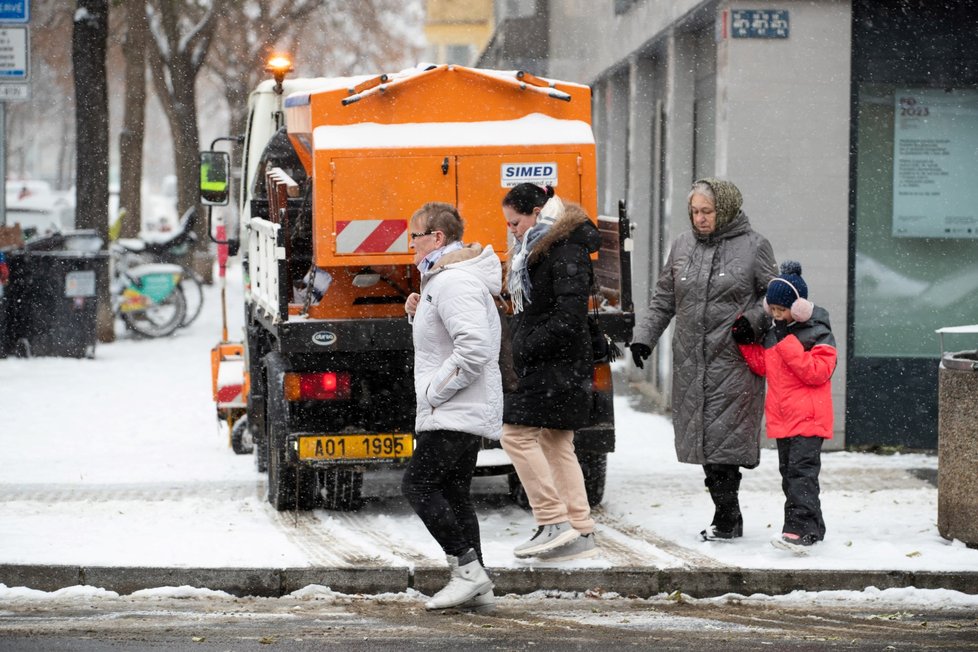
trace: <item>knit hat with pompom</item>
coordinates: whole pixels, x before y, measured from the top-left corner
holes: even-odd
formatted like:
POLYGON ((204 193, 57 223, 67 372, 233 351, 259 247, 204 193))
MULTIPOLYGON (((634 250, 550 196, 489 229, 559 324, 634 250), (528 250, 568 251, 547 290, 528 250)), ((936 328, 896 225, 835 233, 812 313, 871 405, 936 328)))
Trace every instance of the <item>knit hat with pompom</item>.
POLYGON ((802 267, 800 263, 795 261, 783 261, 780 266, 780 274, 769 283, 766 295, 767 304, 781 306, 789 309, 798 298, 807 299, 808 295, 807 285, 802 277, 802 267))

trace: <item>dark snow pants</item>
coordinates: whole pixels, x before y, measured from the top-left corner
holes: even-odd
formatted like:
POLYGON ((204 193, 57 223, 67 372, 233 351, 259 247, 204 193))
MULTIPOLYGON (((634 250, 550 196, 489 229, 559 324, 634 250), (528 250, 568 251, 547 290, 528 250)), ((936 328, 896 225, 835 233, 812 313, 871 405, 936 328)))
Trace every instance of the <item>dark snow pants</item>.
POLYGON ((824 438, 813 436, 802 436, 798 435, 777 440, 779 467, 782 479, 782 486, 785 497, 783 532, 793 533, 800 536, 813 535, 819 540, 823 540, 825 533, 825 526, 822 515, 819 494, 820 454, 824 438))
POLYGON ((742 476, 738 465, 720 464, 705 464, 703 467, 706 475, 705 482, 715 506, 715 514, 711 524, 718 530, 725 532, 732 532, 740 537, 743 527, 743 522, 739 504, 738 492, 742 476))
POLYGON ((473 548, 482 564, 482 558, 479 525, 470 490, 480 444, 480 436, 459 432, 441 430, 416 433, 416 448, 402 479, 402 492, 431 534, 448 555, 459 557, 473 548))

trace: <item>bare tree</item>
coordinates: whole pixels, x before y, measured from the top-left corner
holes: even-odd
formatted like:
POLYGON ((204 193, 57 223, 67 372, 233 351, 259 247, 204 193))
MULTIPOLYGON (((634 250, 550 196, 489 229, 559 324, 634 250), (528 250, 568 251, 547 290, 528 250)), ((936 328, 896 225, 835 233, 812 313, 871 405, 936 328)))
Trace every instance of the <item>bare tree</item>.
POLYGON ((142 222, 141 207, 142 169, 146 95, 146 51, 148 28, 144 0, 124 0, 126 19, 126 32, 122 47, 125 64, 125 93, 124 126, 119 135, 119 207, 125 211, 120 233, 122 237, 138 237, 142 222))
POLYGON ((208 61, 207 67, 217 75, 230 111, 230 133, 235 135, 245 133, 245 110, 249 93, 262 77, 265 58, 275 49, 289 50, 300 25, 314 12, 324 4, 319 0, 254 0, 250 2, 233 2, 226 5, 221 16, 221 32, 225 34, 234 33, 234 38, 228 39, 220 57, 215 57, 208 61))
MULTIPOLYGON (((147 48, 154 88, 167 116, 174 147, 174 158, 177 177, 177 203, 180 212, 198 204, 198 169, 199 137, 197 115, 195 82, 209 50, 224 0, 213 0, 209 3, 202 3, 195 0, 148 0, 147 9, 151 46, 147 48)), ((195 228, 200 251, 206 251, 209 241, 206 222, 199 221, 195 228)), ((209 260, 204 255, 204 263, 198 271, 208 277, 210 270, 209 260)))
POLYGON ((411 27, 421 19, 419 0, 364 0, 357 2, 342 0, 253 0, 249 2, 236 2, 227 4, 221 16, 221 32, 236 34, 222 49, 221 56, 209 59, 206 65, 216 76, 223 88, 230 114, 229 134, 244 134, 248 94, 267 75, 263 65, 271 52, 280 51, 292 54, 296 62, 297 74, 305 76, 334 76, 366 72, 379 72, 411 62, 420 50, 419 30, 411 27))

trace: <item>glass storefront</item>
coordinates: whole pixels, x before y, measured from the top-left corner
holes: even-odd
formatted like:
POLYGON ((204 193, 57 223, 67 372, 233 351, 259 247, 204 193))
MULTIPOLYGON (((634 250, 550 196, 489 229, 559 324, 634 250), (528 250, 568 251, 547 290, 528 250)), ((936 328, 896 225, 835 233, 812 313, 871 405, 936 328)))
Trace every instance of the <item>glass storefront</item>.
POLYGON ((854 354, 858 356, 938 358, 936 327, 978 322, 978 89, 932 88, 895 83, 864 83, 857 86, 856 193, 854 307, 854 354))
POLYGON ((852 0, 852 158, 850 172, 850 300, 846 411, 846 440, 849 447, 888 445, 909 448, 937 448, 937 370, 940 353, 937 327, 978 323, 978 43, 973 30, 978 21, 978 4, 965 0, 934 3, 923 0, 852 0))

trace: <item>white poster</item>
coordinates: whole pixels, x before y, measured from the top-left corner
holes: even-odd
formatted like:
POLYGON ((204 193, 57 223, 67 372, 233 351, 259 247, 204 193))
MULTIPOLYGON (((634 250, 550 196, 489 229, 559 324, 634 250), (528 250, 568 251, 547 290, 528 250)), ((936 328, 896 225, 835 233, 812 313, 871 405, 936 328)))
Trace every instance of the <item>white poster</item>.
POLYGON ((894 98, 893 205, 892 236, 897 237, 978 239, 978 115, 978 90, 896 89, 894 98))

